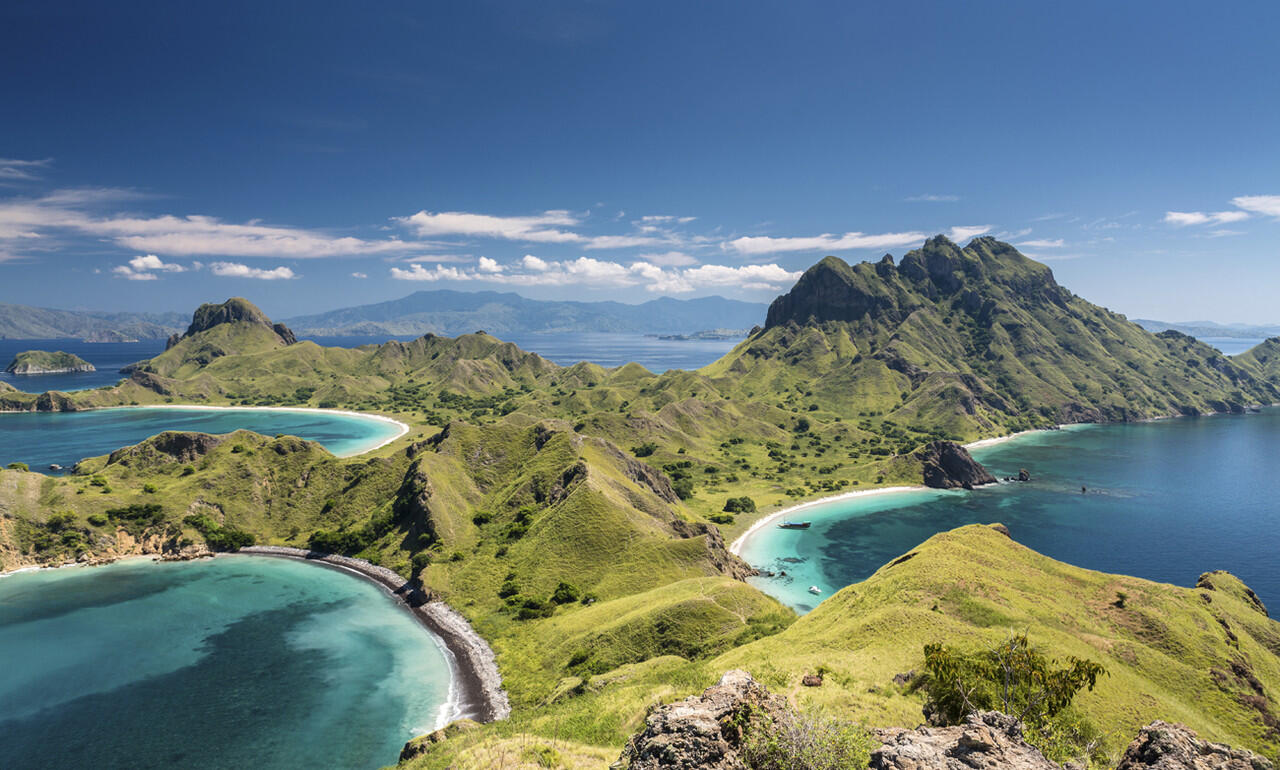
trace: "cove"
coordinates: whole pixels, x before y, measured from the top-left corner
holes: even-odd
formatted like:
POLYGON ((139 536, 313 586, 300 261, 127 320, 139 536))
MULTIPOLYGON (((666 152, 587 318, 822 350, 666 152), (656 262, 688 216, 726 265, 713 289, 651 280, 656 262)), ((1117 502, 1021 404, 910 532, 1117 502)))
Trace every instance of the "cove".
POLYGON ((0 414, 0 463, 25 462, 34 470, 45 472, 52 463, 68 469, 81 459, 106 454, 165 431, 195 431, 222 435, 243 428, 268 436, 286 434, 319 442, 335 455, 348 456, 371 450, 400 435, 404 429, 399 423, 373 416, 312 409, 283 409, 172 407, 125 407, 74 412, 29 412, 0 414))
POLYGON ((269 557, 231 556, 185 563, 155 563, 134 559, 103 567, 31 571, 0 578, 0 692, 0 724, 6 767, 45 767, 53 754, 85 767, 203 767, 208 768, 379 767, 395 763, 403 742, 451 718, 449 661, 434 638, 377 585, 337 570, 269 557))
POLYGON ((1000 479, 1026 467, 1034 479, 1029 483, 1002 483, 968 492, 923 490, 852 498, 808 507, 801 516, 814 522, 809 531, 784 531, 768 525, 745 539, 740 554, 757 569, 788 572, 787 577, 753 577, 750 582, 802 613, 842 587, 860 581, 936 533, 968 524, 1003 522, 1018 542, 1058 560, 1087 568, 1187 586, 1194 585, 1200 573, 1220 569, 1234 573, 1274 607, 1280 600, 1280 474, 1276 473, 1275 458, 1280 455, 1280 408, 1266 408, 1260 414, 1215 416, 1099 426, 1084 426, 1027 434, 1006 442, 974 449, 972 454, 1000 479), (819 586, 821 595, 809 594, 808 586, 819 586))

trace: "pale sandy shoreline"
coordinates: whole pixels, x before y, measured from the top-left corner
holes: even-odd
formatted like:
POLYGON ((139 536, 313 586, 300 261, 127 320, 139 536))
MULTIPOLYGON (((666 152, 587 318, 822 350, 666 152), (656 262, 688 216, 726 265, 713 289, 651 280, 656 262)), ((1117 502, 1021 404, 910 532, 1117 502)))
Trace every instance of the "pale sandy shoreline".
MULTIPOLYGON (((852 491, 830 496, 823 497, 790 506, 769 514, 754 523, 741 535, 733 541, 729 547, 731 553, 740 557, 743 548, 749 539, 765 528, 787 515, 821 505, 868 496, 930 490, 930 488, 922 485, 911 485, 852 491)), ((1059 430, 1069 426, 1059 426, 1055 429, 1037 429, 1022 431, 1003 436, 979 440, 963 445, 966 450, 993 446, 1031 435, 1059 430)))
MULTIPOLYGON (((236 553, 208 554, 210 558, 236 555, 291 559, 337 570, 374 583, 387 592, 399 606, 421 624, 450 666, 449 693, 437 712, 434 730, 460 718, 469 718, 485 722, 508 718, 511 707, 496 664, 496 657, 486 641, 476 633, 465 618, 445 602, 427 597, 394 572, 361 559, 313 552, 303 549, 275 546, 253 546, 236 553)), ((0 579, 21 573, 70 568, 90 568, 106 564, 83 564, 72 562, 59 565, 31 565, 0 572, 0 579)), ((153 554, 135 554, 114 559, 110 564, 142 560, 158 563, 166 561, 153 554)))
MULTIPOLYGON (((322 413, 361 418, 391 424, 397 426, 397 433, 373 446, 354 452, 334 455, 340 457, 351 457, 375 451, 406 435, 411 429, 408 424, 384 415, 348 410, 301 407, 234 406, 190 404, 153 404, 149 405, 124 405, 86 408, 78 411, 83 412, 119 409, 175 409, 198 410, 230 410, 234 411, 249 410, 302 413, 307 414, 322 413)), ((0 413, 25 414, 33 413, 25 410, 5 410, 0 413)))

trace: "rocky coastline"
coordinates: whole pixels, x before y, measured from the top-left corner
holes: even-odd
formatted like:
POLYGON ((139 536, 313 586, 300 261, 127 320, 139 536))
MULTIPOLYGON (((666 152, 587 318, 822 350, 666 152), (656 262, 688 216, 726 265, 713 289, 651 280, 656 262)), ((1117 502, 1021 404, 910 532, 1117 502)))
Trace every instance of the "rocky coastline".
POLYGON ((454 670, 454 719, 469 718, 483 723, 508 718, 511 710, 508 696, 503 688, 494 653, 486 641, 477 634, 463 616, 439 598, 414 586, 403 577, 391 570, 360 559, 282 546, 252 546, 240 550, 242 554, 294 559, 355 573, 384 587, 426 628, 441 639, 449 653, 454 670))

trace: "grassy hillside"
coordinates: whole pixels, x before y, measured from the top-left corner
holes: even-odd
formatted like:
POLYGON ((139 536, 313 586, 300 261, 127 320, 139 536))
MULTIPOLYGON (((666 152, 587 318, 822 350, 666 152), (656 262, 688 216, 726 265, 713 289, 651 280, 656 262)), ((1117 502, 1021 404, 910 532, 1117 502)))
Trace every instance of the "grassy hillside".
POLYGON ((1072 655, 1102 663, 1109 672, 1092 692, 1081 692, 1072 708, 1101 731, 1103 753, 1116 757, 1141 726, 1156 718, 1185 723, 1205 737, 1276 757, 1280 744, 1275 722, 1280 708, 1273 695, 1280 690, 1280 623, 1270 619, 1242 582, 1224 572, 1207 573, 1193 589, 1076 568, 1027 549, 992 527, 976 525, 938 534, 861 582, 843 589, 782 632, 736 648, 704 662, 665 657, 590 678, 534 712, 519 713, 510 724, 490 726, 449 741, 407 767, 480 767, 465 760, 554 739, 567 756, 584 755, 601 742, 618 751, 628 731, 638 727, 648 706, 697 692, 729 669, 742 667, 807 710, 821 710, 870 726, 915 726, 922 721, 923 694, 893 680, 896 675, 921 669, 924 643, 943 642, 961 649, 982 649, 1002 641, 1011 630, 1023 631, 1054 658, 1072 655), (821 670, 826 674, 821 688, 801 687, 801 676, 821 670))
POLYGON ((1048 269, 987 238, 962 249, 939 237, 901 260, 851 266, 828 257, 771 307, 766 326, 706 370, 652 373, 637 365, 561 367, 482 332, 342 349, 301 342, 242 299, 200 308, 186 334, 115 388, 36 396, 0 388, 0 408, 57 410, 132 403, 337 406, 391 415, 411 425, 409 434, 369 455, 339 460, 315 444, 289 437, 168 435, 81 464, 70 477, 50 478, 17 470, 0 471, 0 560, 4 566, 254 540, 357 555, 417 579, 455 605, 493 645, 515 707, 514 717, 429 754, 423 766, 445 766, 456 751, 505 752, 526 740, 569 738, 583 758, 620 745, 652 703, 706 687, 727 667, 743 665, 772 685, 876 723, 915 724, 921 697, 892 686, 892 676, 918 666, 921 645, 935 634, 959 644, 984 644, 1017 626, 1056 652, 1100 657, 1114 675, 1082 703, 1113 733, 1154 716, 1183 720, 1210 736, 1273 752, 1276 630, 1231 577, 1215 577, 1216 591, 1192 591, 1080 570, 1050 561, 982 527, 937 536, 912 556, 828 600, 803 620, 739 580, 747 569, 723 544, 770 508, 808 497, 862 487, 921 482, 920 447, 939 438, 974 439, 1053 422, 1121 419, 1227 409, 1278 401, 1273 354, 1265 345, 1232 361, 1176 331, 1154 335, 1059 288, 1048 269), (794 691, 799 675, 822 665, 834 673, 832 686, 794 691), (1114 607, 1118 590, 1131 596, 1125 607, 1114 607))
POLYGON ((1175 331, 1151 334, 1122 316, 1086 302, 1057 284, 1047 267, 990 238, 979 238, 963 249, 939 235, 895 265, 891 258, 852 266, 830 256, 808 270, 793 289, 772 304, 766 327, 704 371, 736 396, 765 389, 777 392, 811 391, 817 405, 849 417, 887 417, 901 423, 939 429, 964 438, 1055 423, 1141 419, 1156 416, 1239 410, 1248 404, 1280 401, 1275 381, 1247 360, 1227 358, 1213 348, 1175 331))

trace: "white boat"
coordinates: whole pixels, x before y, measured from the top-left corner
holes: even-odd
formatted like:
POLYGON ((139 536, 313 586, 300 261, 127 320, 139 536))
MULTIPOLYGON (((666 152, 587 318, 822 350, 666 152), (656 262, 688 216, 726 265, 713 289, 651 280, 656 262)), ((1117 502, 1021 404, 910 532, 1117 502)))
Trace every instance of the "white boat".
POLYGON ((821 589, 815 585, 811 585, 807 590, 812 594, 818 595, 821 594, 821 589))

